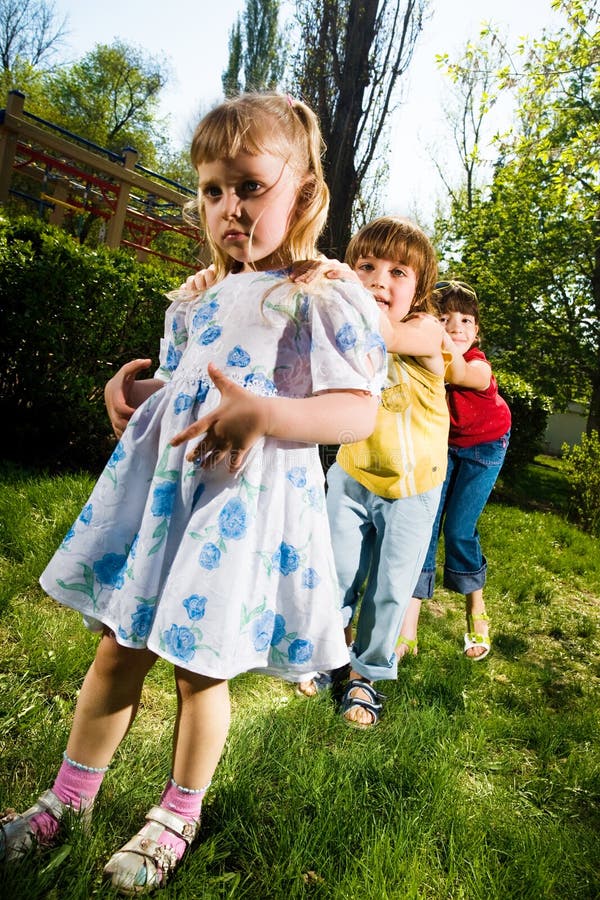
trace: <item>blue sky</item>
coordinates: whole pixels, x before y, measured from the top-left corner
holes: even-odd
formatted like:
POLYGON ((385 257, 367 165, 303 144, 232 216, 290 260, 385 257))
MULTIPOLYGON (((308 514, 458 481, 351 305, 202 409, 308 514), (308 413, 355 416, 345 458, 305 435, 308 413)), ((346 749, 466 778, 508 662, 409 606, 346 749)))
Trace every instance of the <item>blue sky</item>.
MULTIPOLYGON (((109 43, 118 38, 166 59, 170 70, 170 85, 164 94, 164 110, 170 112, 172 141, 179 146, 187 146, 193 126, 207 108, 221 98, 221 74, 227 63, 229 30, 244 6, 244 0, 176 0, 158 6, 148 4, 147 0, 56 0, 57 14, 68 16, 69 31, 62 56, 70 62, 86 53, 98 43, 109 43)), ((450 137, 442 125, 445 84, 435 65, 435 54, 446 52, 457 55, 468 39, 476 39, 482 21, 491 21, 498 25, 513 44, 523 35, 535 36, 556 21, 548 0, 432 0, 432 17, 422 32, 404 89, 405 99, 392 122, 392 152, 390 160, 390 186, 386 212, 410 215, 417 207, 426 218, 432 211, 436 195, 443 191, 429 154, 433 145, 437 159, 452 159, 450 137)))

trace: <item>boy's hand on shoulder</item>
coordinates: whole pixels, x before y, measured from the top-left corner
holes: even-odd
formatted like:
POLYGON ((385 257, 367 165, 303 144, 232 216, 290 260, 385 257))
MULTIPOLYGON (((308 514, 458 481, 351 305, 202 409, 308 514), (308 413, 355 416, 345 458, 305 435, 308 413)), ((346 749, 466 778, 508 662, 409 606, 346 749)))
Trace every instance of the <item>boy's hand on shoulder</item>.
POLYGON ((290 277, 293 282, 298 283, 308 284, 319 278, 326 278, 330 280, 348 280, 360 283, 358 276, 348 265, 337 260, 323 257, 318 260, 307 260, 294 263, 290 277))
POLYGON ((213 265, 210 266, 197 272, 187 278, 185 282, 181 284, 179 290, 189 293, 199 293, 213 286, 216 281, 215 270, 213 265))

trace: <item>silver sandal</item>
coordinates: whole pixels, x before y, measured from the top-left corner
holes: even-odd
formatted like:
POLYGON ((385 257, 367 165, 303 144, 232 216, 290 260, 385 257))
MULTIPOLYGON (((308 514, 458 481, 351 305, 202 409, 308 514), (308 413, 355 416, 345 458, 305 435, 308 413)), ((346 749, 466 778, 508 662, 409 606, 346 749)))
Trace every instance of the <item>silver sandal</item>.
POLYGON ((173 849, 157 842, 164 830, 170 831, 185 841, 188 849, 196 836, 199 826, 199 819, 191 823, 183 817, 160 806, 154 806, 146 815, 146 823, 133 838, 112 856, 104 869, 104 876, 109 878, 112 886, 124 894, 135 894, 149 891, 165 886, 167 879, 180 861, 173 849))
POLYGON ((32 829, 30 823, 32 818, 41 813, 48 813, 59 822, 66 813, 80 817, 82 824, 86 827, 91 820, 93 801, 86 803, 82 802, 80 811, 76 811, 71 805, 62 803, 52 790, 46 790, 30 808, 20 815, 13 810, 6 810, 0 818, 0 860, 10 861, 24 854, 36 843, 41 843, 32 829))

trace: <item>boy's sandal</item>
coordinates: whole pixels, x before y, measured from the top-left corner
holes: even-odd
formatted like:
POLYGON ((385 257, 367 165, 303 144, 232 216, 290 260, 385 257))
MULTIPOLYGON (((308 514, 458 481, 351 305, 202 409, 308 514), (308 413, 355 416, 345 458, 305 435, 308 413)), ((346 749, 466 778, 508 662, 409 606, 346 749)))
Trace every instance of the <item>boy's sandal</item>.
POLYGON ((24 854, 35 844, 44 843, 37 836, 30 823, 35 816, 44 813, 49 813, 58 823, 67 812, 79 817, 84 825, 89 824, 92 812, 93 801, 86 805, 82 804, 81 811, 77 811, 70 805, 62 803, 52 790, 46 790, 30 808, 20 815, 10 808, 0 815, 0 860, 10 861, 24 854))
POLYGON ((383 709, 383 705, 382 701, 386 699, 385 695, 377 691, 370 682, 359 679, 351 679, 347 684, 344 690, 341 701, 341 709, 342 715, 348 725, 360 729, 364 729, 372 727, 378 723, 383 709), (358 707, 366 709, 372 717, 372 721, 368 723, 362 723, 347 718, 346 713, 350 710, 355 709, 358 707), (352 694, 358 690, 363 691, 369 698, 368 700, 352 694))
POLYGON ((295 692, 298 696, 305 697, 311 697, 323 692, 331 690, 333 678, 329 673, 317 673, 311 678, 297 684, 295 692), (308 691, 304 690, 300 685, 305 685, 314 689, 308 691))
POLYGON ((199 825, 199 819, 191 823, 183 817, 159 806, 154 806, 146 815, 146 823, 133 838, 112 856, 104 869, 104 876, 110 879, 111 885, 122 893, 133 894, 148 892, 164 886, 170 874, 180 862, 173 848, 158 842, 158 838, 166 829, 184 840, 189 848, 197 833, 199 825))
MULTIPOLYGON (((408 652, 412 653, 412 655, 417 655, 418 651, 418 638, 411 639, 401 634, 398 638, 395 649, 397 651, 402 645, 406 645, 408 649, 408 652)), ((403 653, 400 658, 407 654, 403 653)))
POLYGON ((484 653, 474 656, 468 656, 468 658, 474 661, 479 661, 484 659, 490 652, 491 646, 489 635, 483 635, 482 633, 475 631, 474 624, 475 621, 489 621, 489 617, 484 613, 479 613, 475 614, 467 614, 467 626, 468 630, 464 635, 464 654, 466 655, 468 650, 475 648, 483 648, 484 653))

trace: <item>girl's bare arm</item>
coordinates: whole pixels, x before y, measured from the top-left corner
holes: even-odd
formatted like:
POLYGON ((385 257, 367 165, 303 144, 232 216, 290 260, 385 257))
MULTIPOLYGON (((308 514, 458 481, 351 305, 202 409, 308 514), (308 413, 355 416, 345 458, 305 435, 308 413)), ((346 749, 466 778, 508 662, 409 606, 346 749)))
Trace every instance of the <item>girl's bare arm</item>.
POLYGON ((295 442, 331 444, 355 441, 368 437, 374 429, 378 400, 366 392, 348 390, 329 392, 302 399, 259 397, 234 383, 211 363, 208 368, 209 375, 221 394, 221 402, 218 408, 175 436, 171 442, 174 447, 198 437, 200 441, 187 455, 188 461, 200 461, 204 465, 213 464, 227 457, 230 471, 238 469, 252 446, 264 435, 295 442))
POLYGON ((492 373, 491 366, 483 360, 472 360, 466 363, 461 351, 454 343, 449 335, 444 331, 444 348, 452 352, 452 359, 446 371, 446 380, 450 383, 476 390, 485 390, 489 387, 492 373))

